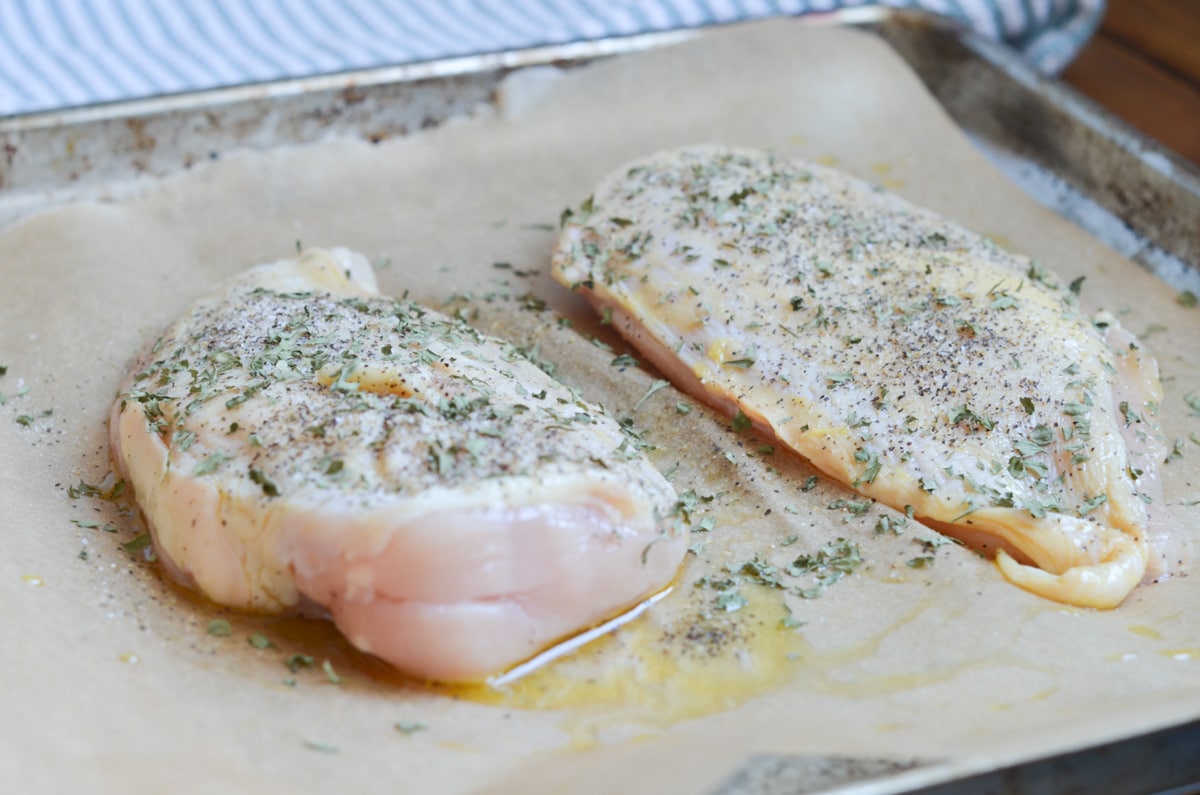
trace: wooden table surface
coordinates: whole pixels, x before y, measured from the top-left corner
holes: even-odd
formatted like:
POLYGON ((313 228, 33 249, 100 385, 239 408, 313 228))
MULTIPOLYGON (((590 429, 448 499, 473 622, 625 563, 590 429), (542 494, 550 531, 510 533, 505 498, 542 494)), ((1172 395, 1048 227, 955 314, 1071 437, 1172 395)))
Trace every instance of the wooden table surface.
POLYGON ((1109 0, 1105 18, 1100 30, 1062 75, 1067 83, 1190 161, 1200 166, 1200 0, 1109 0))

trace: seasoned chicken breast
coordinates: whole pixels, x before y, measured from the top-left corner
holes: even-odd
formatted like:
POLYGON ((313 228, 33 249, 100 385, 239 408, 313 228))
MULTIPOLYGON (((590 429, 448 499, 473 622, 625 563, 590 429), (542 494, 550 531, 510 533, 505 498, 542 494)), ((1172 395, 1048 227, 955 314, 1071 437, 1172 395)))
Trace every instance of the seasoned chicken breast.
POLYGON ((1155 418, 1161 393, 1155 361, 1111 316, 1090 317, 1080 312, 1075 293, 1046 270, 934 215, 838 172, 752 150, 709 146, 666 152, 626 165, 607 177, 581 206, 566 213, 553 260, 554 277, 585 295, 636 346, 681 387, 774 437, 844 484, 991 553, 1009 580, 1044 597, 1078 605, 1114 607, 1143 579, 1161 574, 1162 501, 1156 468, 1164 453, 1155 418))
POLYGON ((214 297, 199 301, 138 360, 112 409, 110 431, 114 461, 135 490, 161 559, 181 577, 219 604, 255 611, 282 611, 310 601, 324 607, 351 642, 417 677, 448 681, 482 679, 639 603, 670 582, 685 552, 686 539, 662 519, 676 500, 672 489, 605 413, 530 363, 512 346, 417 304, 378 296, 371 268, 361 256, 336 248, 250 269, 214 297))

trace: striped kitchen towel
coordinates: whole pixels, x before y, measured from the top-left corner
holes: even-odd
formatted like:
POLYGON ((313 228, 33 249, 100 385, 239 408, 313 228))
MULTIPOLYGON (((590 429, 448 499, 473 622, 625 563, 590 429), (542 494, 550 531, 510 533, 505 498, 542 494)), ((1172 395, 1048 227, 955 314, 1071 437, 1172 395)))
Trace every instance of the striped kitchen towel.
MULTIPOLYGON (((859 0, 0 0, 0 116, 102 102, 499 50, 822 11, 870 4, 859 0)), ((883 0, 883 6, 921 8, 959 20, 991 38, 1011 44, 1047 73, 1062 69, 1094 31, 1103 13, 1104 0, 883 0)))

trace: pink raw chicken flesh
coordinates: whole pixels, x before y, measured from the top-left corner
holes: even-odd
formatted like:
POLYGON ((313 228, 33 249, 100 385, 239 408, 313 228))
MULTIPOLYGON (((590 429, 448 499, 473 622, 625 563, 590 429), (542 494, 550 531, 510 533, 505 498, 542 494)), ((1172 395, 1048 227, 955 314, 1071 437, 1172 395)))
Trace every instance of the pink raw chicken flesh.
POLYGON ((442 681, 483 680, 640 603, 670 582, 686 550, 685 536, 662 520, 676 500, 670 484, 633 448, 616 422, 529 362, 514 347, 419 305, 380 297, 369 264, 359 255, 336 248, 253 268, 235 279, 219 296, 198 302, 137 361, 112 410, 109 435, 118 471, 131 482, 161 557, 178 576, 220 604, 253 611, 284 611, 310 601, 322 605, 353 644, 413 676, 442 681))
POLYGON ((552 264, 555 279, 584 293, 628 339, 680 386, 732 415, 737 412, 844 484, 994 554, 1004 577, 1050 599, 1084 606, 1115 607, 1139 584, 1163 575, 1172 547, 1157 468, 1166 454, 1155 418, 1162 395, 1155 361, 1111 315, 1087 316, 1067 287, 1047 270, 935 215, 829 168, 746 149, 700 146, 655 154, 617 169, 574 211, 567 213, 552 264))

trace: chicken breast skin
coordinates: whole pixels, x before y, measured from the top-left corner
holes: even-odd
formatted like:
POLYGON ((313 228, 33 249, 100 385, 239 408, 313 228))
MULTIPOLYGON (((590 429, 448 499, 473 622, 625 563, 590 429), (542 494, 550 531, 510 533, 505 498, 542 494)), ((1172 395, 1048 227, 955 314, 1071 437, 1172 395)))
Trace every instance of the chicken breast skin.
POLYGON ((622 167, 604 179, 586 201, 566 213, 553 257, 553 274, 560 283, 579 291, 676 384, 732 416, 738 413, 837 481, 994 554, 1003 576, 1034 593, 1069 604, 1106 608, 1119 604, 1141 581, 1163 574, 1160 533, 1167 532, 1157 468, 1165 450, 1154 419, 1162 396, 1154 359, 1110 315, 1085 316, 1072 290, 1039 264, 1003 251, 969 231, 835 170, 750 149, 700 145, 651 155, 622 167))
POLYGON ((178 576, 221 605, 273 613, 313 603, 324 608, 352 643, 418 678, 473 682, 495 674, 584 629, 616 616, 670 583, 687 548, 682 531, 663 521, 676 499, 671 486, 627 440, 618 423, 524 358, 513 346, 413 302, 380 297, 366 259, 344 249, 307 250, 299 257, 249 269, 217 295, 197 302, 136 362, 111 411, 110 436, 116 467, 132 485, 161 559, 178 576))

